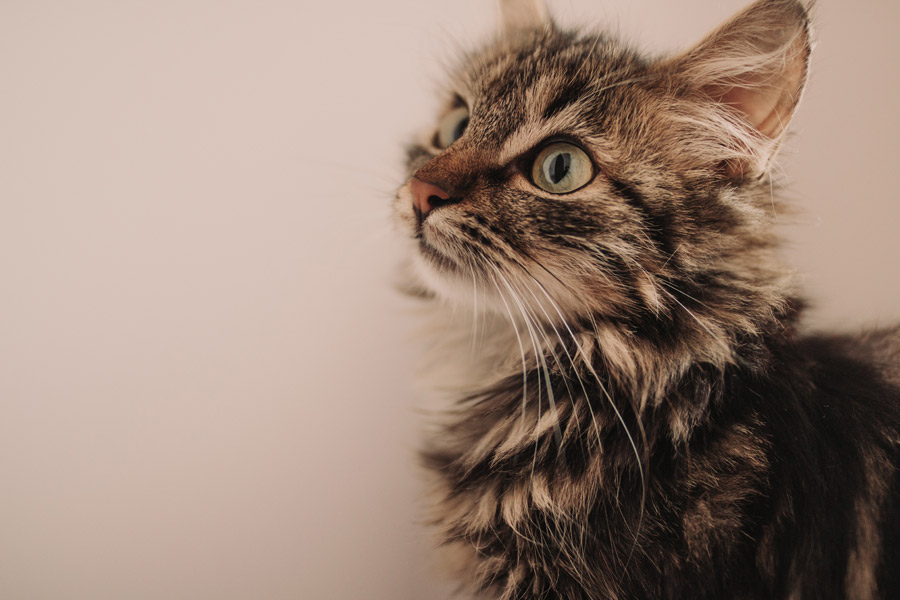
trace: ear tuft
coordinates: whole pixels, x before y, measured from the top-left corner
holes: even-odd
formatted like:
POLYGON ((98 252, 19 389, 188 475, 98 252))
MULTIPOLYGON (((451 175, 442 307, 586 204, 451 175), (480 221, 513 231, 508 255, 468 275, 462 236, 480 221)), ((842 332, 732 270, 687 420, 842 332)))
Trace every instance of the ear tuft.
POLYGON ((500 0, 500 7, 503 31, 507 36, 523 30, 540 29, 551 23, 543 0, 500 0))
MULTIPOLYGON (((811 49, 810 22, 806 6, 800 0, 759 0, 727 22, 693 49, 667 63, 675 76, 716 103, 727 108, 745 128, 742 139, 758 138, 757 147, 752 149, 759 167, 766 167, 794 113, 806 83, 811 49)), ((759 170, 750 164, 730 166, 742 172, 759 170)))

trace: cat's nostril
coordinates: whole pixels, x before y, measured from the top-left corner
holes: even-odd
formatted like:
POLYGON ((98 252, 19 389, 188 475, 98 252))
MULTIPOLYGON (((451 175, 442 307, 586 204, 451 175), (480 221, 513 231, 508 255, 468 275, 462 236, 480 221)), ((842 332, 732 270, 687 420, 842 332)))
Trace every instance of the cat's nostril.
POLYGON ((413 207, 420 222, 434 209, 461 201, 461 198, 455 198, 441 188, 435 185, 413 177, 410 182, 410 186, 413 198, 413 207))

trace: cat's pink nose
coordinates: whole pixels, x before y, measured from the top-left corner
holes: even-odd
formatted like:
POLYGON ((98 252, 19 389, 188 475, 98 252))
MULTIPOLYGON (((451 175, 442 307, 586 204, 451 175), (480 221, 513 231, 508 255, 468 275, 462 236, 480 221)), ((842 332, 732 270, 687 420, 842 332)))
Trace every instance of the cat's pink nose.
POLYGON ((458 202, 462 199, 451 197, 449 193, 437 186, 413 177, 410 182, 410 186, 413 198, 413 207, 417 217, 421 223, 430 212, 439 207, 458 202))

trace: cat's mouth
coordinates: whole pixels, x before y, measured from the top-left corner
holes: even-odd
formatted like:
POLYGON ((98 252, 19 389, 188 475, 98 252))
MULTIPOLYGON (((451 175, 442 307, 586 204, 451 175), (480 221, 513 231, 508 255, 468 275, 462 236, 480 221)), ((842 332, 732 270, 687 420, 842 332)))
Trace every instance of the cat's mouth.
POLYGON ((416 228, 415 237, 420 254, 433 264, 442 269, 455 272, 460 271, 460 266, 456 261, 427 240, 424 231, 423 223, 419 223, 416 228))

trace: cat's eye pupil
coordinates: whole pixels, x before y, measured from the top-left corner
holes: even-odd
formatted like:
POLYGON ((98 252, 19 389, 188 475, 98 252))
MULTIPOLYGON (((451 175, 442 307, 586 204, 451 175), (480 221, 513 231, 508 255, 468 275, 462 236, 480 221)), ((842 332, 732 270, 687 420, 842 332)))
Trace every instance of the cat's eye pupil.
POLYGON ((572 143, 565 141, 550 142, 540 149, 532 164, 531 180, 534 185, 547 192, 554 194, 566 194, 581 188, 591 181, 594 171, 592 161, 583 149, 572 143))
POLYGON ((459 123, 453 134, 454 141, 460 138, 468 125, 469 121, 468 116, 459 122, 459 123))
POLYGON ((571 155, 568 153, 561 153, 563 152, 557 154, 551 166, 549 174, 550 176, 550 180, 554 183, 559 183, 566 175, 570 169, 571 161, 571 155))

